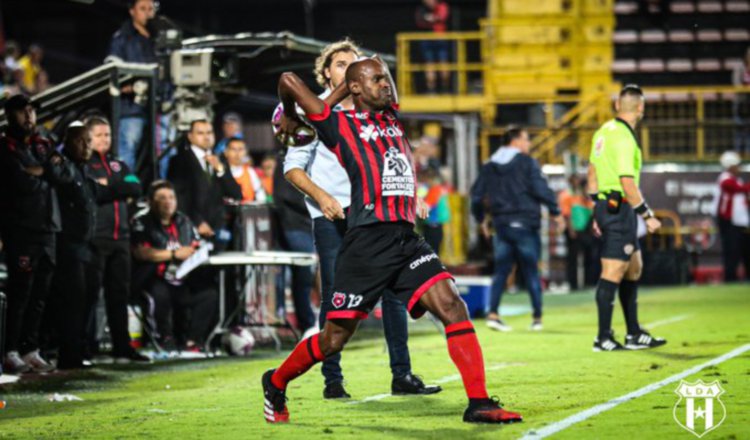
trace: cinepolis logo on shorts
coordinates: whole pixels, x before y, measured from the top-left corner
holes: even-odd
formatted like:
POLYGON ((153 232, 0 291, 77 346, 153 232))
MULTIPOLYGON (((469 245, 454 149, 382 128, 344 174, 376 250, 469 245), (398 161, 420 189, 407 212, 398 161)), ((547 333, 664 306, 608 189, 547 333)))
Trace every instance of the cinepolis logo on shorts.
POLYGON ((718 381, 705 384, 702 380, 692 383, 682 380, 674 392, 680 397, 673 410, 673 416, 678 425, 700 438, 719 427, 726 418, 726 409, 719 397, 725 392, 718 381))

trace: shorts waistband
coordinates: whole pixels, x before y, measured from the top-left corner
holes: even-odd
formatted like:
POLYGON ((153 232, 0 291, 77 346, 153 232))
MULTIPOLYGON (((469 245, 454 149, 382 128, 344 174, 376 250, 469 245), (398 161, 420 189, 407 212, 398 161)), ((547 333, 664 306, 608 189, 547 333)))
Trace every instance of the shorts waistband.
MULTIPOLYGON (((614 191, 610 192, 604 193, 599 193, 597 197, 599 199, 597 200, 606 201, 609 195, 610 194, 614 192, 614 191)), ((623 203, 627 204, 628 202, 627 198, 623 195, 621 201, 623 203)))

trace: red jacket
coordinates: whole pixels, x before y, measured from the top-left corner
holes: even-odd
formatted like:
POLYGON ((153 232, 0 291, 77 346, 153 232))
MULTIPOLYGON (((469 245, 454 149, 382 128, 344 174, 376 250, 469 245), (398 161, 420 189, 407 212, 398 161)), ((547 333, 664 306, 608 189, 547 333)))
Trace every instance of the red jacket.
POLYGON ((748 226, 748 212, 750 204, 748 201, 748 193, 750 193, 750 183, 744 183, 740 177, 725 171, 720 175, 718 180, 720 191, 717 216, 721 219, 729 221, 739 226, 748 226))

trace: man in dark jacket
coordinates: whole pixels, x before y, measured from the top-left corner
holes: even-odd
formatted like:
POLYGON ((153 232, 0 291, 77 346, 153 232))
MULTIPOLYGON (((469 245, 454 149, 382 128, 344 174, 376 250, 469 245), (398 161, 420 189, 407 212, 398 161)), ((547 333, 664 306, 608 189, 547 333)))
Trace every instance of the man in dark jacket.
POLYGON ((82 122, 76 121, 68 127, 64 140, 63 153, 73 164, 73 181, 58 186, 60 205, 62 229, 58 236, 57 250, 58 264, 55 274, 55 288, 60 308, 57 317, 59 341, 59 355, 57 367, 61 369, 75 369, 83 367, 83 336, 85 323, 85 305, 86 289, 85 268, 92 258, 92 246, 97 210, 97 184, 85 166, 92 154, 88 131, 82 122))
POLYGON ((72 181, 71 164, 54 149, 50 141, 36 132, 36 110, 27 97, 17 95, 7 100, 4 106, 8 121, 8 129, 0 139, 0 227, 6 250, 9 275, 8 284, 7 335, 6 342, 5 371, 11 373, 22 373, 33 369, 37 371, 49 371, 53 367, 40 357, 38 350, 38 336, 41 319, 55 266, 56 254, 56 233, 61 230, 60 211, 55 186, 72 181))
POLYGON ((141 185, 139 180, 131 171, 127 164, 111 154, 111 135, 109 122, 103 117, 93 116, 85 122, 90 136, 93 153, 88 163, 88 170, 101 186, 104 193, 98 202, 97 219, 93 243, 93 257, 87 268, 87 298, 86 317, 88 329, 87 333, 88 357, 92 354, 95 342, 95 331, 93 323, 93 313, 103 286, 107 320, 113 344, 112 355, 119 364, 134 361, 148 362, 149 358, 139 354, 130 346, 130 338, 128 332, 128 312, 127 308, 130 291, 131 260, 129 234, 128 200, 139 197, 141 193, 141 185))
POLYGON ((202 238, 213 241, 218 251, 229 241, 224 203, 224 197, 242 200, 241 190, 218 157, 212 153, 215 138, 211 124, 205 120, 196 120, 191 123, 190 130, 187 135, 187 142, 170 161, 168 173, 168 180, 173 183, 180 209, 190 218, 202 238))
MULTIPOLYGON (((154 41, 147 25, 149 21, 154 18, 156 12, 154 0, 128 0, 130 20, 126 21, 117 32, 113 35, 110 46, 108 59, 116 59, 127 62, 136 63, 156 63, 157 59, 154 41)), ((147 113, 145 105, 135 93, 133 82, 122 86, 122 91, 118 137, 118 154, 132 170, 136 171, 138 153, 147 119, 147 113)))
POLYGON ((138 291, 147 291, 150 296, 150 315, 154 318, 158 341, 167 349, 183 348, 193 350, 206 338, 215 322, 218 302, 215 289, 207 288, 200 275, 196 278, 194 271, 184 280, 176 278, 177 269, 182 262, 191 256, 198 245, 199 236, 188 216, 177 210, 178 204, 172 184, 162 179, 151 183, 148 193, 150 207, 149 211, 137 215, 133 220, 131 240, 135 259, 138 263, 135 270, 136 287, 138 291))
POLYGON ((565 227, 555 193, 550 189, 537 161, 528 155, 530 145, 528 132, 520 128, 511 127, 506 133, 504 145, 497 150, 483 167, 471 191, 472 213, 477 221, 483 225, 483 233, 489 238, 489 219, 494 224, 496 233, 493 240, 495 257, 495 277, 492 284, 490 312, 487 321, 488 327, 501 331, 511 331, 510 327, 500 319, 499 308, 501 297, 514 262, 518 264, 531 296, 533 311, 532 330, 542 330, 542 295, 538 267, 541 250, 539 230, 541 223, 541 205, 546 205, 561 231, 565 227))

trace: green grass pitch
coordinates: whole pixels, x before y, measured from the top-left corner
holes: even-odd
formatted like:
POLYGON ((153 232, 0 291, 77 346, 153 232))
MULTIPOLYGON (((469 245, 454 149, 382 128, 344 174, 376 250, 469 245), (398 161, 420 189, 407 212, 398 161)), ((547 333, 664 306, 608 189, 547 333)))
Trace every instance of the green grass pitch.
MULTIPOLYGON (((268 351, 258 351, 253 358, 170 363, 137 368, 106 367, 77 375, 23 383, 0 389, 0 399, 7 400, 7 408, 0 410, 0 438, 133 438, 312 439, 317 438, 514 439, 579 412, 668 377, 750 343, 750 286, 746 285, 641 289, 640 316, 642 324, 663 322, 651 331, 670 340, 665 347, 644 352, 592 353, 591 346, 597 321, 592 293, 545 297, 545 331, 538 333, 528 331, 529 316, 512 316, 507 321, 516 329, 510 333, 491 332, 478 320, 476 326, 486 361, 488 389, 510 408, 524 414, 524 423, 505 426, 473 426, 460 420, 466 402, 461 382, 449 358, 443 337, 426 321, 412 325, 410 342, 413 370, 429 383, 440 381, 445 391, 429 397, 390 397, 358 403, 322 400, 322 379, 318 366, 289 386, 290 425, 267 425, 262 418, 261 373, 279 364, 282 356, 268 351), (83 402, 50 403, 45 396, 54 392, 77 394, 83 402)), ((571 439, 696 439, 676 424, 671 413, 677 401, 676 382, 558 432, 550 438, 571 439)), ((726 392, 721 397, 728 413, 724 423, 703 439, 750 439, 750 351, 690 376, 686 380, 720 381, 726 392)), ((357 336, 344 353, 343 366, 353 401, 390 392, 390 373, 381 335, 357 336)), ((614 324, 618 337, 623 338, 624 326, 618 303, 614 324)), ((524 295, 507 296, 507 305, 526 305, 529 299, 524 295)))

